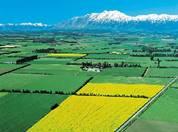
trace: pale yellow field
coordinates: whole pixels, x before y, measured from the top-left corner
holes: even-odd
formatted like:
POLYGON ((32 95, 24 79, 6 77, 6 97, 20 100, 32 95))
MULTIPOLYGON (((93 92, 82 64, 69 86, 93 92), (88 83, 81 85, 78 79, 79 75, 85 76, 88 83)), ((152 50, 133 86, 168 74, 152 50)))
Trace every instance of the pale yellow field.
POLYGON ((87 54, 81 54, 73 53, 75 54, 71 53, 52 53, 47 55, 50 57, 82 57, 86 55, 87 54))
POLYGON ((73 132, 71 131, 80 132, 85 132, 85 131, 89 132, 93 131, 94 132, 108 132, 116 130, 119 126, 120 126, 132 115, 142 106, 148 101, 148 99, 128 98, 108 97, 86 96, 71 96, 60 105, 59 107, 52 111, 33 126, 33 127, 28 130, 30 132, 41 132, 39 131, 48 132, 48 131, 55 132, 53 131, 60 132, 73 132))
POLYGON ((157 85, 141 84, 122 84, 106 83, 88 83, 88 84, 84 86, 81 90, 77 92, 77 94, 84 93, 103 94, 101 95, 120 95, 124 94, 127 95, 143 95, 149 97, 151 97, 158 93, 163 87, 162 85, 157 85))

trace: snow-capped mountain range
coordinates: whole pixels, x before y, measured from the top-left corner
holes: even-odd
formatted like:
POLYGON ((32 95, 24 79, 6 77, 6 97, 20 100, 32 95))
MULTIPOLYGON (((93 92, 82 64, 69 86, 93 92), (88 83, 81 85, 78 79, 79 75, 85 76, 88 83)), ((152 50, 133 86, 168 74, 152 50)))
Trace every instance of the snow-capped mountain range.
POLYGON ((100 13, 93 13, 82 16, 76 17, 71 18, 71 19, 58 24, 57 27, 61 29, 83 29, 106 30, 126 31, 131 30, 145 31, 149 30, 151 31, 156 30, 160 31, 165 30, 177 30, 178 24, 178 15, 158 14, 139 15, 135 16, 130 16, 123 13, 119 11, 115 10, 113 11, 104 11, 100 13))
POLYGON ((0 31, 26 31, 57 30, 94 30, 125 31, 132 31, 130 32, 140 31, 145 32, 143 31, 156 32, 165 32, 163 31, 173 32, 178 31, 178 15, 158 14, 139 15, 135 16, 130 16, 116 10, 112 11, 104 11, 100 13, 95 13, 87 14, 83 16, 74 17, 70 19, 55 25, 51 25, 40 23, 30 23, 32 22, 14 24, 12 23, 4 24, 0 24, 0 31))
MULTIPOLYGON (((113 11, 105 11, 101 13, 94 13, 88 14, 83 17, 88 18, 89 21, 102 22, 108 22, 112 21, 121 22, 128 22, 133 21, 137 22, 142 21, 149 21, 153 23, 159 22, 174 21, 178 21, 178 15, 174 15, 162 14, 158 15, 158 14, 140 15, 136 16, 129 16, 119 11, 115 11, 117 10, 113 11)), ((77 19, 81 17, 79 17, 75 17, 72 19, 77 19)))

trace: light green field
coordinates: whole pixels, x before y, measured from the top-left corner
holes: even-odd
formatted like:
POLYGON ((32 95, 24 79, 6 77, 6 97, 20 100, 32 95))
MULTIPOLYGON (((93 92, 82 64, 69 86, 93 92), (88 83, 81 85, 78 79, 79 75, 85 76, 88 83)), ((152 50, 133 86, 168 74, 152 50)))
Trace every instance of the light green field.
POLYGON ((31 74, 19 74, 13 73, 5 75, 1 77, 0 78, 0 87, 1 91, 3 89, 13 90, 11 89, 20 90, 33 90, 31 91, 38 90, 42 90, 53 91, 53 92, 57 91, 61 91, 65 93, 69 93, 73 92, 83 85, 83 84, 89 77, 85 75, 74 73, 67 72, 69 73, 62 72, 61 75, 49 75, 31 74))
POLYGON ((146 68, 110 68, 108 69, 104 69, 103 72, 100 73, 100 75, 104 75, 117 76, 132 77, 141 77, 145 69, 146 68))
POLYGON ((149 68, 147 73, 146 76, 147 77, 172 77, 172 78, 176 76, 178 76, 178 68, 149 68))
POLYGON ((131 125, 126 131, 127 132, 143 132, 141 131, 148 132, 150 131, 155 132, 168 132, 166 131, 173 132, 177 132, 178 128, 178 112, 177 114, 178 108, 177 104, 178 100, 178 97, 177 99, 178 93, 178 89, 172 88, 170 88, 164 95, 159 98, 156 102, 151 105, 151 107, 146 110, 136 122, 131 125))
POLYGON ((0 98, 8 94, 9 93, 0 93, 0 98))
POLYGON ((73 60, 71 59, 67 59, 59 58, 61 59, 55 58, 41 58, 37 60, 31 62, 31 64, 45 64, 43 65, 48 64, 65 64, 73 60))
POLYGON ((8 64, 0 64, 0 74, 3 73, 10 71, 19 67, 23 65, 8 64))
POLYGON ((119 77, 106 75, 106 76, 99 75, 95 77, 91 82, 96 83, 119 83, 134 84, 142 83, 143 84, 160 84, 164 85, 171 79, 167 78, 161 78, 163 79, 157 78, 151 78, 135 77, 119 77))
POLYGON ((43 74, 41 75, 45 74, 60 75, 64 74, 62 73, 71 74, 69 73, 74 74, 81 73, 82 75, 82 73, 81 69, 77 66, 73 65, 69 65, 57 64, 33 64, 29 66, 24 68, 17 71, 14 72, 16 73, 18 73, 21 74, 19 73, 36 74, 34 73, 39 74, 43 74))
POLYGON ((137 120, 135 123, 134 121, 134 125, 132 125, 124 132, 169 132, 167 131, 172 132, 177 132, 178 128, 178 123, 173 123, 161 121, 148 120, 144 120, 141 119, 137 120))
POLYGON ((178 100, 178 97, 177 99, 178 94, 178 90, 173 88, 170 88, 167 92, 154 103, 141 117, 141 119, 149 120, 153 120, 169 122, 174 122, 178 123, 178 112, 177 114, 178 108, 177 104, 178 100))

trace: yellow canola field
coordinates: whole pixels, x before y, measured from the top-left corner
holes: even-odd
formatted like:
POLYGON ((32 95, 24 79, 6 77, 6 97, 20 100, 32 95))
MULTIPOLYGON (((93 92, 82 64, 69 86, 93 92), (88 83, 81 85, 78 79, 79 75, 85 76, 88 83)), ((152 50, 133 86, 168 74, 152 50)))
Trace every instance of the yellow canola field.
POLYGON ((48 131, 55 132, 89 132, 108 132, 116 130, 119 127, 141 107, 148 101, 148 99, 128 98, 107 97, 89 96, 71 96, 60 105, 59 107, 52 111, 43 118, 38 122, 31 128, 27 131, 32 132, 41 132, 39 131, 48 132, 48 131))
POLYGON ((121 94, 130 95, 143 95, 149 97, 151 97, 158 93, 163 87, 163 85, 158 85, 142 84, 122 84, 106 83, 89 83, 85 85, 81 90, 77 92, 77 94, 88 93, 96 94, 107 95, 123 95, 121 94))
POLYGON ((50 57, 81 57, 86 56, 86 54, 82 54, 72 53, 51 53, 47 55, 50 57))

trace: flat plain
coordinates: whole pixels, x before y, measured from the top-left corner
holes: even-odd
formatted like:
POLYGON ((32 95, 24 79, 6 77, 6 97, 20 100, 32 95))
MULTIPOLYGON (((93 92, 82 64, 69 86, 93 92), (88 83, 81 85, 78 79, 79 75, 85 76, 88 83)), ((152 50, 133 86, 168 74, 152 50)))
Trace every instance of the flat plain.
MULTIPOLYGON (((162 90, 164 90, 166 85, 172 80, 178 76, 178 36, 167 34, 127 33, 113 33, 101 32, 97 33, 61 32, 13 33, 2 33, 0 37, 0 127, 0 131, 7 132, 32 131, 30 132, 49 131, 102 131, 114 131, 121 127, 153 98, 162 90)), ((155 98, 154 102, 131 121, 122 131, 135 132, 149 131, 156 132, 163 132, 168 129, 172 132, 176 132, 178 123, 177 104, 177 97, 178 81, 171 86, 169 86, 159 98, 155 98)))

